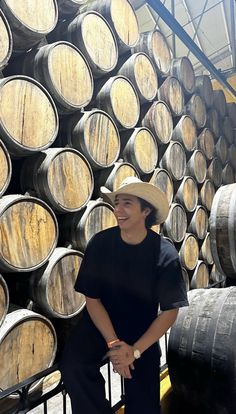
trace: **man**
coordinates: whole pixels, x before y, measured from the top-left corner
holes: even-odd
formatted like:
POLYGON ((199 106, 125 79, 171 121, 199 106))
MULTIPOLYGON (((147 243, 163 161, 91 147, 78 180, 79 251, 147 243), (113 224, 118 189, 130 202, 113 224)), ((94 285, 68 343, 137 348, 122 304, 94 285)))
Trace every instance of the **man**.
POLYGON ((114 370, 124 377, 125 387, 125 414, 160 414, 159 375, 160 354, 158 340, 169 329, 176 319, 179 307, 188 305, 187 296, 177 252, 173 245, 149 228, 155 223, 162 223, 168 215, 168 203, 165 194, 156 187, 133 177, 128 177, 115 192, 111 192, 104 187, 100 188, 104 198, 113 205, 118 226, 98 233, 91 239, 86 250, 75 286, 76 290, 86 295, 86 309, 81 322, 73 334, 65 349, 61 364, 62 377, 71 399, 73 414, 111 414, 112 411, 105 397, 104 380, 99 370, 104 353, 110 358, 114 370), (158 316, 158 306, 162 312, 158 316))

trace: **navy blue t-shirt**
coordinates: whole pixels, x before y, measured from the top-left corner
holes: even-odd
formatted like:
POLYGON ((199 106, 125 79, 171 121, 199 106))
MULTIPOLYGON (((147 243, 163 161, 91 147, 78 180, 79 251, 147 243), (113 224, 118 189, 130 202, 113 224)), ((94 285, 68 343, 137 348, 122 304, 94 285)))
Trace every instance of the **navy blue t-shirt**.
POLYGON ((100 299, 108 313, 118 336, 124 340, 131 343, 136 341, 147 329, 157 316, 158 306, 163 311, 188 305, 187 295, 178 254, 174 246, 168 241, 153 231, 149 229, 146 237, 141 243, 133 245, 127 243, 122 240, 119 227, 113 227, 98 233, 90 240, 85 253, 75 285, 75 289, 88 297, 100 299))

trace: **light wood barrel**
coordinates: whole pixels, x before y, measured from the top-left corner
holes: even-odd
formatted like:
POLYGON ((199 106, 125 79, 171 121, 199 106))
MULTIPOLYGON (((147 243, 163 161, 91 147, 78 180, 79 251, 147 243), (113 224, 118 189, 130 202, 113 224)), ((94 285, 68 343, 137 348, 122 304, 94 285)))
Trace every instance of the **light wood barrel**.
POLYGON ((222 183, 222 166, 218 158, 215 157, 210 163, 207 170, 207 177, 214 183, 215 187, 220 187, 220 186, 222 183))
POLYGON ((225 279, 225 275, 221 274, 218 270, 215 264, 213 264, 210 274, 210 284, 216 284, 215 287, 224 287, 226 278, 225 279))
POLYGON ((8 151, 6 147, 0 139, 0 187, 0 196, 2 196, 6 190, 10 182, 12 174, 12 164, 10 156, 8 151))
POLYGON ((173 59, 171 63, 171 66, 170 71, 171 75, 176 77, 180 82, 184 91, 184 93, 188 95, 192 95, 194 93, 195 89, 195 76, 193 67, 191 61, 185 56, 182 57, 173 59))
POLYGON ((233 167, 228 163, 227 162, 222 171, 222 184, 227 185, 227 184, 231 184, 235 182, 235 173, 233 167))
POLYGON ((168 237, 172 239, 175 242, 182 242, 185 236, 186 231, 187 227, 187 218, 186 213, 184 209, 180 204, 176 203, 172 203, 171 207, 170 208, 168 216, 166 220, 163 225, 163 234, 168 237))
POLYGON ((174 142, 173 140, 168 146, 162 158, 161 157, 160 165, 162 168, 167 169, 171 176, 173 180, 178 181, 182 179, 184 177, 186 169, 186 155, 183 146, 178 142, 174 142))
POLYGON ((199 150, 195 150, 188 161, 186 167, 186 174, 192 176, 197 182, 198 183, 203 183, 206 177, 207 171, 207 166, 206 159, 203 153, 199 150))
POLYGON ((162 76, 165 75, 165 76, 169 74, 171 63, 171 56, 170 49, 165 37, 160 30, 154 29, 156 30, 144 33, 141 33, 139 43, 134 47, 134 52, 143 52, 148 54, 154 63, 158 74, 162 76))
POLYGON ((234 139, 234 134, 233 125, 230 117, 226 116, 225 116, 223 120, 222 127, 222 132, 223 134, 226 138, 229 144, 233 143, 234 139))
POLYGON ((134 166, 138 171, 141 175, 147 174, 153 172, 157 164, 158 158, 158 147, 154 136, 151 131, 146 128, 142 127, 140 128, 135 128, 135 130, 129 134, 130 136, 123 150, 122 155, 123 159, 128 162, 134 165, 134 166))
POLYGON ((193 270, 196 266, 198 261, 199 251, 198 242, 196 238, 193 234, 188 233, 187 232, 183 241, 180 249, 179 252, 180 259, 182 266, 189 270, 193 270))
POLYGON ((183 115, 175 127, 173 131, 171 139, 179 142, 183 145, 186 151, 192 151, 195 147, 197 139, 197 131, 195 123, 190 116, 186 115, 183 115))
POLYGON ((98 78, 107 74, 115 68, 118 60, 118 46, 113 32, 107 21, 99 14, 94 11, 79 14, 68 26, 66 32, 64 35, 68 41, 72 43, 80 49, 86 59, 87 60, 95 78, 98 78))
POLYGON ((199 194, 199 203, 206 207, 209 212, 210 212, 213 201, 213 199, 215 195, 215 188, 214 184, 210 179, 206 179, 201 188, 199 194))
POLYGON ((222 119, 226 114, 226 100, 224 92, 221 90, 213 90, 213 104, 219 115, 222 119))
POLYGON ((18 195, 3 196, 0 200, 0 238, 2 242, 0 248, 0 268, 4 271, 9 272, 24 272, 33 270, 43 265, 48 259, 54 250, 57 244, 58 234, 58 225, 55 215, 49 206, 41 200, 33 197, 18 195))
POLYGON ((189 291, 190 287, 190 283, 188 271, 182 266, 182 273, 186 288, 187 291, 189 291))
POLYGON ((92 98, 93 92, 93 77, 89 65, 79 50, 71 43, 62 41, 49 44, 27 53, 22 65, 23 74, 31 76, 40 82, 49 92, 53 98, 56 104, 58 109, 61 114, 73 113, 79 109, 88 105, 92 98))
POLYGON ((61 18, 66 17, 70 17, 68 16, 75 15, 79 10, 80 6, 86 3, 88 1, 86 0, 57 0, 58 5, 58 9, 59 15, 61 18))
POLYGON ((212 206, 210 217, 210 228, 211 246, 213 258, 219 272, 224 274, 232 279, 236 279, 236 256, 235 221, 236 199, 236 184, 228 184, 230 185, 223 186, 218 189, 215 195, 212 206))
POLYGON ((8 63, 11 56, 12 55, 13 45, 12 33, 8 22, 2 10, 0 10, 0 27, 1 39, 0 60, 0 70, 4 68, 8 63))
POLYGON ((55 318, 71 318, 80 312, 83 308, 85 304, 85 299, 84 295, 74 291, 74 286, 82 260, 83 254, 76 250, 61 247, 57 247, 45 265, 32 273, 30 280, 31 296, 34 302, 47 316, 55 318))
POLYGON ((144 116, 142 120, 142 125, 148 128, 152 131, 156 138, 159 144, 165 144, 169 143, 172 135, 173 129, 173 121, 170 109, 165 102, 161 101, 155 101, 144 116))
POLYGON ((215 154, 218 158, 223 166, 224 165, 225 165, 228 158, 228 144, 226 139, 224 136, 220 136, 215 145, 215 154))
MULTIPOLYGON (((26 309, 18 309, 8 313, 1 327, 0 334, 0 355, 1 361, 0 384, 0 388, 4 390, 38 373, 52 365, 55 357, 57 346, 57 341, 56 334, 51 322, 46 318, 39 314, 26 309)), ((33 384, 32 390, 37 386, 33 384)))
POLYGON ((29 155, 37 151, 42 151, 51 145, 54 141, 57 135, 59 122, 58 115, 55 105, 51 97, 43 86, 35 80, 25 76, 11 76, 0 80, 0 97, 1 101, 0 114, 0 134, 8 149, 14 156, 20 156, 29 155))
POLYGON ((236 103, 232 102, 228 103, 227 104, 227 112, 229 117, 230 117, 233 127, 234 128, 236 128, 236 103))
POLYGON ((135 88, 138 94, 141 103, 152 101, 155 99, 157 92, 158 84, 158 80, 154 65, 148 55, 144 53, 141 52, 133 54, 130 58, 128 58, 125 62, 119 69, 118 74, 127 77, 131 81, 135 88))
POLYGON ((199 75, 201 76, 196 76, 196 92, 201 96, 205 103, 207 108, 211 108, 213 104, 213 89, 211 81, 209 76, 207 75, 199 75))
POLYGON ((92 196, 94 185, 93 173, 89 163, 84 156, 75 149, 67 148, 50 148, 33 157, 28 158, 24 163, 21 174, 21 186, 24 192, 30 190, 34 190, 39 198, 44 199, 57 213, 74 212, 79 210, 84 207, 92 196))
POLYGON ((173 200, 174 188, 172 179, 168 171, 164 169, 158 168, 156 168, 153 173, 149 181, 152 184, 157 187, 166 194, 166 196, 168 200, 169 206, 170 206, 173 200))
POLYGON ((93 109, 93 110, 75 114, 73 117, 65 121, 65 126, 62 130, 59 142, 63 146, 68 145, 82 152, 89 162, 93 169, 97 170, 111 166, 118 158, 120 151, 120 135, 115 123, 109 115, 103 111, 98 109, 93 109))
POLYGON ((114 191, 118 189, 125 178, 130 177, 134 177, 141 178, 136 168, 132 164, 121 161, 114 163, 114 165, 108 168, 102 170, 98 172, 95 176, 95 194, 100 196, 100 187, 103 186, 107 187, 110 191, 114 191))
POLYGON ((117 39, 120 53, 121 54, 126 52, 136 45, 139 40, 139 29, 137 17, 134 10, 132 6, 128 0, 102 0, 96 1, 86 3, 82 10, 94 10, 103 15, 108 22, 112 28, 117 39))
POLYGON ((198 260, 197 264, 192 277, 190 287, 191 285, 191 289, 197 289, 204 288, 208 287, 209 283, 209 272, 207 264, 201 260, 198 260))
POLYGON ((113 207, 109 204, 105 202, 100 199, 96 200, 91 200, 83 211, 76 213, 72 215, 66 215, 62 223, 61 229, 63 233, 63 237, 67 242, 71 243, 73 248, 78 249, 84 252, 89 241, 93 235, 100 231, 108 228, 117 225, 117 222, 113 213, 113 207))
POLYGON ((102 109, 110 115, 116 123, 119 128, 123 129, 127 129, 134 128, 138 121, 140 113, 140 105, 138 95, 135 88, 132 84, 128 79, 120 75, 109 78, 102 87, 98 93, 96 97, 95 103, 98 108, 102 109))
POLYGON ((202 128, 205 126, 207 118, 206 109, 205 103, 204 102, 200 95, 194 94, 186 104, 185 109, 185 113, 190 115, 192 117, 196 124, 197 128, 202 128))
POLYGON ((212 160, 214 156, 215 147, 214 136, 210 129, 208 128, 204 128, 202 132, 200 134, 197 139, 197 148, 201 150, 205 156, 207 160, 212 160))
POLYGON ((13 41, 14 49, 19 50, 27 50, 38 43, 48 34, 54 29, 58 20, 58 9, 56 0, 40 0, 26 3, 25 0, 19 0, 15 1, 7 0, 1 0, 1 8, 5 15, 10 25, 13 37, 13 41))
POLYGON ((213 263, 213 259, 211 251, 210 234, 209 232, 208 232, 205 237, 201 246, 200 251, 199 257, 205 262, 209 265, 212 265, 213 263))
POLYGON ((182 181, 176 193, 174 198, 176 202, 182 204, 186 211, 191 212, 193 212, 196 208, 198 201, 198 189, 196 181, 191 177, 189 176, 185 176, 182 181))
POLYGON ((178 79, 172 76, 168 76, 159 88, 158 91, 158 96, 159 100, 166 102, 169 107, 171 111, 173 116, 181 116, 183 112, 184 106, 184 96, 181 84, 178 79))
POLYGON ((210 108, 212 109, 208 110, 207 123, 212 131, 216 137, 217 139, 220 135, 220 131, 219 116, 217 110, 214 108, 210 108))
POLYGON ((9 304, 9 294, 7 285, 3 277, 0 274, 0 328, 6 316, 8 310, 9 304))
POLYGON ((190 232, 194 234, 197 238, 201 240, 204 239, 207 233, 208 227, 208 222, 209 224, 207 210, 202 205, 198 205, 190 221, 188 228, 188 232, 190 232))

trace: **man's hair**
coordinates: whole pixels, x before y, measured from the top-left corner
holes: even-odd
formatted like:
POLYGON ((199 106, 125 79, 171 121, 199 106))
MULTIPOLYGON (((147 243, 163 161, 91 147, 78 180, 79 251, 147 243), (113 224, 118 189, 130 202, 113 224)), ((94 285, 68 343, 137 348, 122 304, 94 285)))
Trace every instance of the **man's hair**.
POLYGON ((138 198, 140 202, 141 207, 141 211, 143 211, 145 208, 149 208, 151 211, 148 216, 147 216, 145 220, 145 224, 146 228, 151 228, 155 223, 156 225, 157 219, 157 209, 154 208, 150 203, 143 199, 139 197, 138 198))

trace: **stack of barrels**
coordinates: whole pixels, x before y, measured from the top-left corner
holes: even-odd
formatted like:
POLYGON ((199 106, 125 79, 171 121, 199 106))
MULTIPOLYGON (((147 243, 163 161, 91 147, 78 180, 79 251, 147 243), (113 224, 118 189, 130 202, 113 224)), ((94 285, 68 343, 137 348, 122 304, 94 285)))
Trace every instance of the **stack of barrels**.
POLYGON ((227 104, 223 91, 213 91, 209 76, 195 76, 193 68, 187 56, 173 59, 166 39, 158 29, 147 33, 140 33, 135 12, 128 0, 41 0, 29 5, 22 0, 15 2, 1 0, 0 31, 2 43, 0 58, 0 94, 1 98, 0 117, 0 270, 2 274, 0 281, 0 357, 5 367, 0 374, 0 388, 6 388, 49 366, 55 357, 57 342, 54 320, 71 320, 82 311, 85 301, 83 295, 74 292, 73 287, 88 241, 96 232, 116 224, 112 207, 101 199, 99 189, 102 184, 112 190, 116 189, 126 176, 136 176, 159 187, 167 194, 170 210, 166 223, 153 229, 167 237, 178 249, 188 290, 206 286, 221 279, 212 258, 209 233, 209 217, 215 192, 221 185, 235 182, 236 158, 235 130, 236 126, 236 103, 227 104), (9 301, 21 306, 25 309, 9 308, 9 301))

